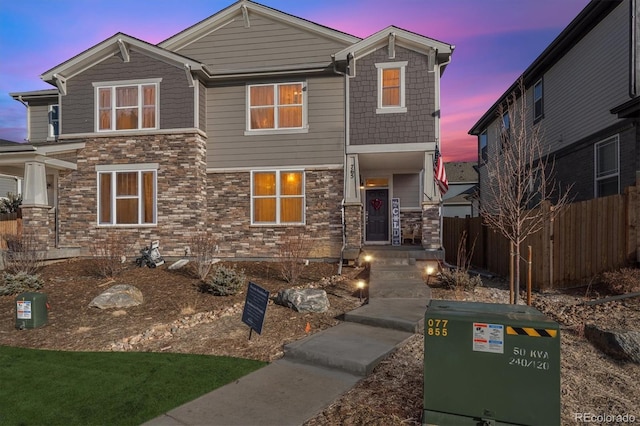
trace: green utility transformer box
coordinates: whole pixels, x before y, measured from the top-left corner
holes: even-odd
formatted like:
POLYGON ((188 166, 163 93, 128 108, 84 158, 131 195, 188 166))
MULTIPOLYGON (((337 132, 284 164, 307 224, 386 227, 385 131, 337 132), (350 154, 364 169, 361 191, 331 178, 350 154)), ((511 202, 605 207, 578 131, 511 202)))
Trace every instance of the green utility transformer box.
POLYGON ((424 377, 424 399, 423 424, 428 425, 560 425, 560 340, 559 325, 531 306, 434 300, 429 303, 425 317, 424 377))
POLYGON ((47 298, 46 294, 33 292, 27 292, 21 294, 16 297, 16 328, 23 329, 37 328, 46 324, 48 320, 48 315, 47 298))

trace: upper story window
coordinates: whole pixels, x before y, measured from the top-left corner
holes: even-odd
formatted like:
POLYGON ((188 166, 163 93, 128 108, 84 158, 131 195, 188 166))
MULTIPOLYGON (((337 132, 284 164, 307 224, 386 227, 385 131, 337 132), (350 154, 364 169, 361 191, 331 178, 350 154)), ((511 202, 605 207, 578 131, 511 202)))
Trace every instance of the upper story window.
POLYGON ((408 62, 404 61, 400 62, 376 63, 377 72, 378 90, 377 113, 401 113, 407 111, 405 101, 405 71, 408 62))
POLYGON ((96 114, 97 120, 96 125, 97 131, 117 131, 147 129, 158 129, 159 79, 134 82, 94 83, 96 90, 96 114))
POLYGON ((59 104, 53 104, 49 106, 48 119, 49 117, 49 124, 48 137, 55 137, 59 136, 59 104))
POLYGON ((484 163, 487 161, 488 157, 488 135, 487 130, 484 130, 479 136, 479 156, 481 161, 480 164, 484 163))
POLYGON ((156 225, 157 210, 156 201, 157 164, 142 164, 140 165, 129 165, 97 166, 98 176, 98 225, 156 225))
POLYGON ((305 195, 304 191, 305 185, 304 172, 296 170, 277 170, 273 171, 252 171, 251 192, 252 224, 304 224, 305 195))
POLYGON ((619 137, 617 135, 600 142, 595 145, 595 157, 594 161, 595 165, 595 197, 602 197, 619 193, 619 137))
POLYGON ((542 78, 535 83, 533 90, 533 99, 534 123, 543 118, 544 111, 543 108, 543 83, 542 78))
POLYGON ((290 83, 248 85, 247 90, 248 101, 247 132, 283 130, 298 130, 306 128, 306 104, 305 87, 302 82, 288 82, 290 83))

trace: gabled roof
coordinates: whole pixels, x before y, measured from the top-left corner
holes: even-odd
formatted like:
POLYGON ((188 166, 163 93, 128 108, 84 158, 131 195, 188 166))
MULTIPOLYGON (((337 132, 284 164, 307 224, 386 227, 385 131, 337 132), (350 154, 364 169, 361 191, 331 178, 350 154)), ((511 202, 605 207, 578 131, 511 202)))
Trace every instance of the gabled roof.
MULTIPOLYGON (((523 79, 525 87, 528 87, 539 78, 570 50, 614 9, 620 4, 623 0, 611 0, 605 1, 591 0, 587 5, 521 75, 523 79)), ((472 135, 479 135, 495 118, 495 112, 499 105, 503 103, 508 96, 516 91, 518 87, 519 77, 486 112, 468 132, 472 135)))
POLYGON ((116 34, 42 74, 40 79, 57 86, 64 95, 64 82, 68 79, 92 66, 116 54, 120 53, 125 61, 128 61, 129 54, 131 49, 144 53, 146 55, 179 67, 187 67, 193 71, 204 70, 204 65, 199 62, 122 33, 116 33, 116 34))
POLYGON ((438 56, 438 62, 444 62, 448 61, 450 56, 455 48, 455 46, 391 25, 340 51, 335 54, 335 61, 346 61, 350 55, 356 59, 359 57, 367 55, 374 49, 387 45, 391 36, 396 45, 404 47, 425 54, 435 51, 438 56))
POLYGON ((240 13, 245 20, 250 21, 251 14, 256 13, 318 34, 331 39, 350 44, 357 42, 361 39, 348 34, 325 26, 320 25, 304 19, 262 5, 249 0, 239 0, 226 8, 158 44, 159 47, 170 50, 178 50, 208 34, 226 25, 240 13))

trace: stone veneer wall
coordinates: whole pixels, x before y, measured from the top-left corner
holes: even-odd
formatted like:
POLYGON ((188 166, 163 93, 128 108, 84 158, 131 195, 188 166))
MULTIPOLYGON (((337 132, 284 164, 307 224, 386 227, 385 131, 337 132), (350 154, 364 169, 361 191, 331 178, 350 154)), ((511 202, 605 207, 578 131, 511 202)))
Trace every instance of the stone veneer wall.
POLYGON ((248 259, 255 258, 272 258, 278 256, 279 248, 288 232, 301 232, 308 236, 309 258, 339 259, 342 243, 341 205, 343 186, 343 170, 305 170, 306 226, 275 226, 251 225, 250 172, 246 171, 215 173, 208 174, 208 208, 211 232, 217 241, 219 248, 219 257, 248 259))
POLYGON ((423 203, 422 210, 422 245, 424 249, 431 250, 438 250, 442 248, 442 244, 440 234, 440 219, 439 204, 433 204, 423 203))
POLYGON ((165 256, 182 256, 192 237, 207 226, 206 204, 206 140, 199 132, 191 133, 144 135, 88 138, 84 140, 86 147, 78 152, 77 162, 78 168, 74 171, 61 173, 59 177, 59 247, 80 247, 91 252, 92 247, 106 244, 110 238, 125 238, 133 246, 131 256, 138 256, 138 250, 153 240, 159 240, 161 254, 165 256), (97 226, 97 165, 138 164, 142 163, 158 163, 157 180, 157 226, 97 226))
MULTIPOLYGON (((422 229, 422 211, 401 211, 400 216, 401 223, 402 237, 402 243, 404 244, 406 239, 412 238, 414 225, 419 225, 422 229)), ((419 233, 416 238, 416 244, 421 244, 421 236, 419 233)))
POLYGON ((28 239, 27 244, 32 245, 31 248, 38 250, 47 250, 52 247, 51 225, 49 219, 49 211, 51 208, 47 206, 33 206, 23 205, 21 208, 22 213, 23 237, 28 239))
POLYGON ((355 204, 345 204, 345 219, 346 249, 360 249, 362 245, 362 235, 363 227, 362 216, 363 206, 360 202, 355 204))

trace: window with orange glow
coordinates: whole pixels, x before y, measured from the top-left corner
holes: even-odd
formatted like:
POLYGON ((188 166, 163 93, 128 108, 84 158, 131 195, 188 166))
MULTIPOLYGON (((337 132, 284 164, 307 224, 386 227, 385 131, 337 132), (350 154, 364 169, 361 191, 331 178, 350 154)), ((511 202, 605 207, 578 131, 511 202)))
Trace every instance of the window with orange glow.
POLYGON ((97 86, 97 131, 114 131, 144 129, 152 129, 157 128, 157 83, 149 84, 132 84, 112 86, 97 86))
POLYGON ((103 225, 147 225, 156 223, 156 170, 143 170, 141 171, 126 171, 98 172, 98 224, 103 225))
POLYGON ((248 87, 249 107, 248 130, 263 130, 292 129, 303 128, 304 103, 303 88, 303 83, 286 83, 282 84, 253 85, 248 87))
POLYGON ((402 113, 407 111, 406 107, 405 96, 406 85, 405 78, 406 69, 408 61, 396 61, 398 62, 376 63, 375 65, 378 75, 378 97, 376 113, 402 113))
POLYGON ((252 173, 252 224, 304 224, 304 207, 305 203, 304 186, 304 171, 257 171, 252 173))

